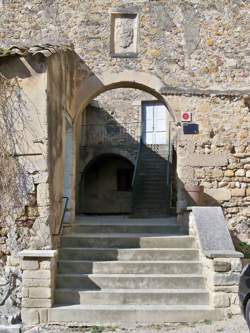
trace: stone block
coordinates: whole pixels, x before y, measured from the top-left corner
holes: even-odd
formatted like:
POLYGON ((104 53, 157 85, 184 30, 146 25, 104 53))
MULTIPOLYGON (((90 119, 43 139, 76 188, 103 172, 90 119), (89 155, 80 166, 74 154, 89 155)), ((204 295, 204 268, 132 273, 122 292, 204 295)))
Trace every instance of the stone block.
POLYGON ((246 196, 250 196, 250 188, 247 188, 246 191, 246 196))
POLYGON ((51 271, 49 270, 37 270, 31 271, 27 270, 23 272, 23 279, 30 279, 28 278, 35 279, 50 279, 51 277, 51 271))
POLYGON ((49 184, 47 183, 42 183, 37 186, 37 205, 40 206, 48 206, 50 204, 49 191, 49 184))
POLYGON ((24 309, 24 307, 21 311, 21 313, 22 323, 29 326, 30 325, 35 325, 39 324, 39 314, 38 310, 30 309, 24 309))
POLYGON ((50 206, 38 206, 38 210, 39 216, 43 218, 47 218, 50 214, 51 208, 50 206))
POLYGON ((217 189, 205 189, 205 193, 217 201, 229 201, 231 198, 231 193, 229 189, 221 188, 217 189))
POLYGON ((242 268, 242 263, 240 258, 233 258, 232 260, 231 258, 231 263, 232 271, 237 272, 241 272, 242 268))
POLYGON ((246 190, 243 188, 234 188, 236 189, 232 189, 231 192, 232 196, 235 197, 244 197, 246 193, 246 190))
POLYGON ((234 171, 232 170, 227 170, 224 172, 224 176, 227 177, 234 177, 234 171))
POLYGON ((51 288, 41 287, 33 287, 29 288, 29 298, 43 298, 41 299, 47 298, 51 298, 52 295, 51 288))
POLYGON ((41 261, 40 264, 40 269, 43 270, 50 270, 52 267, 52 262, 48 260, 44 260, 46 261, 41 261))
POLYGON ((214 271, 217 272, 227 272, 231 270, 231 263, 225 260, 221 259, 214 259, 214 271))
POLYGON ((244 177, 246 173, 247 172, 243 169, 240 169, 235 172, 235 176, 240 177, 244 177))
POLYGON ((46 309, 39 309, 39 313, 40 323, 42 324, 46 324, 48 321, 48 310, 46 309))
POLYGON ((212 172, 212 176, 215 178, 219 178, 223 176, 223 171, 221 169, 215 168, 212 172))
POLYGON ((28 298, 29 296, 29 289, 25 287, 23 287, 22 290, 22 298, 28 298))
POLYGON ((22 260, 22 269, 25 270, 37 270, 39 268, 39 264, 38 260, 24 260, 26 259, 22 260))
POLYGON ((238 285, 233 285, 231 286, 216 286, 214 287, 214 291, 218 292, 233 293, 237 293, 238 291, 238 285))
POLYGON ((230 300, 231 304, 239 305, 240 304, 239 301, 239 297, 237 293, 234 294, 233 294, 230 296, 230 300))
POLYGON ((50 299, 31 299, 27 298, 29 299, 23 299, 22 302, 22 307, 27 308, 50 308, 52 305, 52 300, 50 299))
POLYGON ((23 286, 26 287, 50 287, 51 285, 51 280, 49 279, 27 279, 27 278, 23 280, 23 286))
MULTIPOLYGON (((21 333, 21 325, 17 324, 18 325, 1 325, 0 323, 0 332, 3 333, 21 333)), ((1 2, 0 4, 1 6, 1 2)))
POLYGON ((246 177, 249 178, 250 178, 250 170, 247 170, 246 173, 246 177))
POLYGON ((213 301, 215 309, 216 308, 225 308, 230 306, 230 298, 228 294, 220 292, 216 292, 218 293, 214 293, 213 301))
POLYGON ((241 314, 241 310, 239 305, 235 305, 233 303, 230 307, 231 312, 234 316, 235 315, 241 314))
POLYGON ((235 272, 231 273, 215 273, 214 276, 214 284, 215 286, 222 285, 238 285, 240 277, 240 274, 235 272))

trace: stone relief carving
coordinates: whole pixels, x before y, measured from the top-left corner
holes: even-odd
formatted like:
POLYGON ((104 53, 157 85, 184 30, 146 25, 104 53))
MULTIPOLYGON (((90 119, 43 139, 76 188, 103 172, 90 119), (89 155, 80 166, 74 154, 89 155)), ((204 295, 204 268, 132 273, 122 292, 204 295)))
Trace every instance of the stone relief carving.
POLYGON ((115 23, 115 27, 116 37, 117 42, 121 48, 125 49, 129 47, 133 43, 134 33, 134 20, 129 18, 117 18, 115 23))
POLYGON ((137 51, 137 14, 113 14, 112 21, 111 34, 112 32, 111 41, 111 50, 113 55, 120 56, 131 56, 136 55, 137 51))

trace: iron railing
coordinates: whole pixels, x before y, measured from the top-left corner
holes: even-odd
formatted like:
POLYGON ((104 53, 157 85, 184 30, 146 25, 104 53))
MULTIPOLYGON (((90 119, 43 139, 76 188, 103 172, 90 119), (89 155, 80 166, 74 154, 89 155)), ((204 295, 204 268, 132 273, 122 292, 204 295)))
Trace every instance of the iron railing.
POLYGON ((136 162, 133 175, 132 182, 132 187, 133 191, 135 189, 135 185, 136 177, 138 172, 139 166, 139 161, 142 148, 143 142, 142 138, 140 138, 140 139, 137 152, 136 161, 136 162))
POLYGON ((64 197, 63 195, 62 200, 65 200, 64 205, 64 206, 60 220, 60 222, 59 227, 57 232, 53 233, 53 236, 58 236, 62 235, 62 232, 63 228, 62 230, 65 215, 67 208, 69 200, 69 197, 65 196, 64 197))
POLYGON ((140 126, 139 122, 132 122, 130 123, 124 123, 122 124, 114 123, 83 125, 82 127, 81 146, 100 145, 111 145, 134 144, 138 144, 140 137, 140 126))

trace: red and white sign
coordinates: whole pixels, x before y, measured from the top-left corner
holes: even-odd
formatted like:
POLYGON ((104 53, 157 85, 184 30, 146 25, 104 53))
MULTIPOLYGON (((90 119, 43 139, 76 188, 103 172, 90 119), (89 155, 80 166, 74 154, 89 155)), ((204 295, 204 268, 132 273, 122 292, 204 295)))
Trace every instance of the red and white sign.
POLYGON ((190 112, 182 112, 181 117, 181 121, 184 122, 191 122, 192 120, 192 113, 190 112))

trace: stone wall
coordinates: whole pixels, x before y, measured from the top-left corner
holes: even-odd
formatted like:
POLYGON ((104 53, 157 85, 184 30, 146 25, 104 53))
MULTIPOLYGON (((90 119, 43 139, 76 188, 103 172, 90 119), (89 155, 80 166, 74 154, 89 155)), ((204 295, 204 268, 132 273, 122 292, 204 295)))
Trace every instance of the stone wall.
MULTIPOLYGON (((195 135, 184 135, 181 127, 172 122, 172 139, 177 152, 178 184, 178 200, 177 207, 179 214, 189 205, 193 204, 184 189, 184 185, 188 184, 203 185, 205 190, 204 203, 208 205, 218 205, 222 206, 230 229, 235 237, 245 241, 249 240, 249 224, 250 220, 249 211, 250 199, 249 190, 250 186, 249 169, 249 153, 250 132, 249 99, 245 97, 193 96, 180 95, 172 95, 167 97, 168 101, 176 113, 177 121, 181 121, 181 114, 184 110, 192 113, 193 122, 199 124, 199 133, 195 135)), ((141 122, 141 102, 153 99, 151 95, 132 89, 115 89, 97 96, 95 103, 86 110, 83 124, 107 124, 111 122, 129 127, 131 122, 141 122)), ((82 151, 81 171, 85 167, 84 159, 90 160, 90 155, 95 156, 92 148, 82 151)), ((134 155, 130 145, 125 151, 133 158, 136 154, 136 146, 134 155)), ((96 154, 102 150, 97 150, 96 154)))
POLYGON ((187 87, 193 86, 203 88, 211 87, 236 88, 248 88, 250 80, 248 48, 249 15, 249 2, 244 0, 218 1, 209 0, 201 1, 192 0, 188 1, 176 0, 156 1, 144 0, 140 1, 114 0, 97 1, 58 0, 52 1, 5 1, 0 7, 0 12, 2 20, 0 35, 2 45, 19 44, 64 43, 73 44, 77 53, 96 74, 112 68, 114 72, 128 69, 154 73, 168 85, 187 87), (111 12, 119 13, 119 8, 131 13, 131 6, 138 15, 138 24, 131 25, 127 32, 120 33, 121 29, 117 31, 115 40, 123 52, 118 51, 118 56, 112 56, 112 23, 111 12), (132 47, 135 41, 137 43, 136 48, 132 47), (118 57, 121 52, 124 57, 118 57), (123 53, 129 53, 127 57, 123 53), (138 32, 139 37, 136 41, 138 32))
POLYGON ((20 253, 22 259, 21 263, 23 284, 22 282, 22 324, 29 326, 39 324, 47 323, 48 319, 48 308, 51 308, 53 304, 54 294, 54 289, 56 269, 56 259, 57 253, 56 251, 48 250, 36 251, 38 250, 28 251, 27 250, 20 253))
POLYGON ((238 294, 238 288, 242 266, 241 258, 242 254, 234 250, 233 244, 225 224, 224 217, 219 208, 215 207, 201 208, 193 208, 193 211, 189 216, 189 232, 196 240, 197 246, 200 252, 200 259, 203 265, 203 273, 206 278, 206 287, 210 295, 210 307, 218 309, 223 309, 225 315, 230 316, 240 313, 239 299, 238 294), (211 236, 212 236, 215 230, 222 240, 220 244, 216 244, 211 236), (199 218, 203 215, 203 221, 199 218), (210 211, 201 211, 207 209, 210 211), (197 216, 200 220, 197 221, 197 216))
POLYGON ((179 187, 178 196, 178 205, 179 211, 189 205, 193 204, 188 197, 183 188, 184 184, 196 184, 204 186, 205 196, 204 200, 206 205, 221 205, 223 209, 230 228, 236 236, 245 241, 249 240, 249 226, 250 220, 249 215, 250 195, 249 197, 250 180, 249 175, 250 162, 249 158, 250 154, 249 146, 250 138, 250 113, 247 99, 243 98, 226 99, 217 97, 198 97, 172 96, 168 99, 176 111, 180 120, 180 113, 183 109, 192 112, 193 121, 199 125, 199 134, 193 135, 184 135, 181 127, 178 131, 176 140, 177 150, 177 160, 179 187))
MULTIPOLYGON (((22 57, 15 56, 4 58, 0 65, 1 78, 0 83, 0 124, 1 148, 0 159, 1 169, 0 186, 2 194, 0 208, 0 268, 1 272, 0 285, 0 294, 1 300, 0 313, 1 323, 13 323, 20 320, 21 292, 22 281, 21 277, 19 252, 24 249, 50 249, 56 246, 56 237, 52 237, 58 232, 62 214, 64 187, 63 179, 64 171, 64 142, 65 133, 64 114, 62 110, 68 111, 70 107, 70 98, 72 94, 70 80, 75 72, 71 71, 69 76, 70 62, 66 54, 60 53, 49 59, 41 55, 22 57)), ((75 59, 72 55, 71 60, 72 67, 75 68, 75 59)))
POLYGON ((21 282, 20 263, 18 252, 25 248, 42 248, 51 246, 51 237, 49 223, 49 217, 46 211, 46 207, 49 195, 48 190, 48 171, 47 158, 48 154, 47 145, 48 140, 47 127, 46 84, 47 77, 45 59, 31 58, 21 60, 16 56, 0 63, 1 80, 0 84, 1 96, 0 114, 1 122, 1 148, 0 162, 2 170, 0 184, 1 189, 0 222, 1 237, 0 256, 0 266, 1 273, 0 292, 1 298, 0 315, 2 323, 18 321, 21 298, 21 282), (39 74, 34 76, 31 72, 39 69, 39 74), (36 85, 36 90, 32 89, 36 85))

